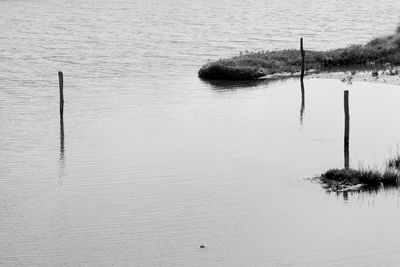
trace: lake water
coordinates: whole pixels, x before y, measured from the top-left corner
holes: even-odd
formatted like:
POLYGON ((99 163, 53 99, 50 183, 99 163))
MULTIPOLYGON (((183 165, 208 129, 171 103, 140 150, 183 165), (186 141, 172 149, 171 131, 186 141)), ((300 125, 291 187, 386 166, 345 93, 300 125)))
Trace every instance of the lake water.
POLYGON ((360 82, 349 85, 336 80, 306 79, 304 102, 298 80, 254 83, 210 83, 197 79, 197 69, 208 60, 235 55, 246 50, 297 48, 299 37, 304 37, 306 49, 325 49, 366 42, 374 36, 392 33, 398 20, 400 8, 397 0, 380 1, 350 0, 329 1, 315 0, 292 1, 232 0, 211 1, 63 0, 2 0, 0 7, 0 266, 313 266, 398 265, 399 259, 400 192, 396 190, 340 195, 326 193, 319 185, 306 179, 331 168, 343 166, 343 90, 350 90, 350 157, 352 166, 383 166, 385 159, 396 152, 400 141, 399 113, 400 87, 360 82), (64 71, 65 91, 64 133, 61 137, 58 109, 58 70, 64 71))

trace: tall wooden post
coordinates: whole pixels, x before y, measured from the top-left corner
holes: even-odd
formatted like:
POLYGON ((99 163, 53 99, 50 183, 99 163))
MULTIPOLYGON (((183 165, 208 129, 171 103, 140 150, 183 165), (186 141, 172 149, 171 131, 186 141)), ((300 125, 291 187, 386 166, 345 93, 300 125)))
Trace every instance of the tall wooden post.
POLYGON ((344 90, 344 104, 345 122, 344 141, 344 165, 345 169, 349 169, 349 132, 350 124, 349 105, 349 93, 347 89, 345 92, 344 90))
POLYGON ((305 52, 303 46, 303 38, 300 38, 300 48, 302 60, 301 67, 301 79, 305 78, 304 77, 305 69, 305 52))
POLYGON ((302 101, 300 113, 300 118, 301 126, 303 123, 303 117, 305 106, 305 98, 304 85, 303 78, 304 80, 305 66, 305 53, 303 45, 303 38, 300 38, 300 49, 302 61, 301 62, 301 80, 300 78, 301 85, 302 101))
POLYGON ((58 73, 59 81, 59 93, 60 101, 59 105, 60 113, 60 159, 59 178, 59 182, 62 183, 62 180, 64 176, 65 162, 65 153, 64 132, 64 126, 63 115, 64 105, 63 84, 63 74, 60 70, 58 73))
POLYGON ((60 118, 63 119, 64 100, 63 91, 63 74, 60 70, 58 73, 59 81, 60 98, 60 118))

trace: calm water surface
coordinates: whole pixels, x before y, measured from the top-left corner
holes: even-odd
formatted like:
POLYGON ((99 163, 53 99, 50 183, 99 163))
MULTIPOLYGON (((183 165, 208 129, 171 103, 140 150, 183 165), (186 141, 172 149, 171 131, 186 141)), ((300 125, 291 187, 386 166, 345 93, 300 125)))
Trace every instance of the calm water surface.
POLYGON ((373 36, 392 33, 400 10, 397 0, 379 1, 350 0, 328 1, 317 0, 295 1, 255 0, 189 1, 25 0, 16 1, 2 0, 0 8, 0 266, 246 266, 397 265, 400 259, 397 233, 400 222, 399 191, 394 190, 338 196, 325 193, 318 184, 305 180, 327 169, 343 166, 343 90, 350 90, 351 131, 350 136, 351 166, 382 166, 386 158, 395 152, 400 139, 399 113, 400 87, 365 83, 346 84, 335 80, 305 80, 305 97, 303 113, 299 80, 256 83, 209 83, 197 79, 197 69, 209 59, 235 55, 244 50, 295 48, 301 35, 308 49, 325 49, 366 42, 373 36), (64 71, 65 89, 65 111, 64 132, 61 138, 58 110, 58 70, 64 71))

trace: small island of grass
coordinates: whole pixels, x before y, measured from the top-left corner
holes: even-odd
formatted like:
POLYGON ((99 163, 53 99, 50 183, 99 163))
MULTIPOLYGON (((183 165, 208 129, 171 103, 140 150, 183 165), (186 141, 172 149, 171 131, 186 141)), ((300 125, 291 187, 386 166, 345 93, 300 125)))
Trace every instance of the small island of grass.
MULTIPOLYGON (((253 80, 262 78, 270 75, 286 73, 289 77, 300 71, 302 59, 300 51, 295 49, 288 49, 290 50, 252 52, 243 54, 227 59, 222 59, 208 63, 201 67, 197 75, 202 79, 239 80, 253 80)), ((400 23, 396 29, 395 33, 387 36, 376 38, 363 45, 351 45, 345 48, 336 49, 327 51, 317 51, 305 50, 305 70, 314 70, 319 72, 328 71, 339 68, 347 68, 352 66, 356 69, 369 64, 375 66, 400 65, 400 23)))
POLYGON ((349 191, 362 188, 377 188, 381 186, 388 187, 395 187, 400 185, 400 155, 395 156, 397 157, 388 160, 384 171, 380 171, 376 169, 335 169, 331 169, 320 175, 318 178, 321 183, 326 190, 336 192, 345 191, 349 191))
POLYGON ((359 170, 355 169, 330 169, 321 175, 319 178, 324 188, 329 191, 333 191, 337 192, 342 191, 349 191, 354 189, 358 189, 362 187, 371 188, 376 188, 381 186, 397 186, 399 181, 399 175, 397 171, 390 170, 386 170, 382 173, 377 170, 367 169, 363 169, 359 170))

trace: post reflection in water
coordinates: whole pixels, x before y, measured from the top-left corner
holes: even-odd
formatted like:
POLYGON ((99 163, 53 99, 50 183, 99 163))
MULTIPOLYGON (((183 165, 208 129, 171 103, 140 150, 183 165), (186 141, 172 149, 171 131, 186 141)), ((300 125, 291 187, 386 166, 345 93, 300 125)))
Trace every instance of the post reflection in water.
POLYGON ((304 82, 302 78, 300 78, 301 88, 301 103, 300 116, 300 120, 301 126, 303 125, 303 121, 305 108, 305 95, 304 82))
POLYGON ((343 191, 343 199, 345 203, 348 203, 349 199, 349 196, 347 191, 343 191))
POLYGON ((344 167, 345 169, 349 169, 349 133, 350 123, 349 106, 348 93, 350 93, 346 90, 345 92, 344 90, 344 103, 345 121, 344 140, 344 167))
POLYGON ((59 180, 61 184, 64 177, 65 161, 65 152, 64 133, 64 122, 62 117, 60 117, 60 148, 59 167, 59 180))

